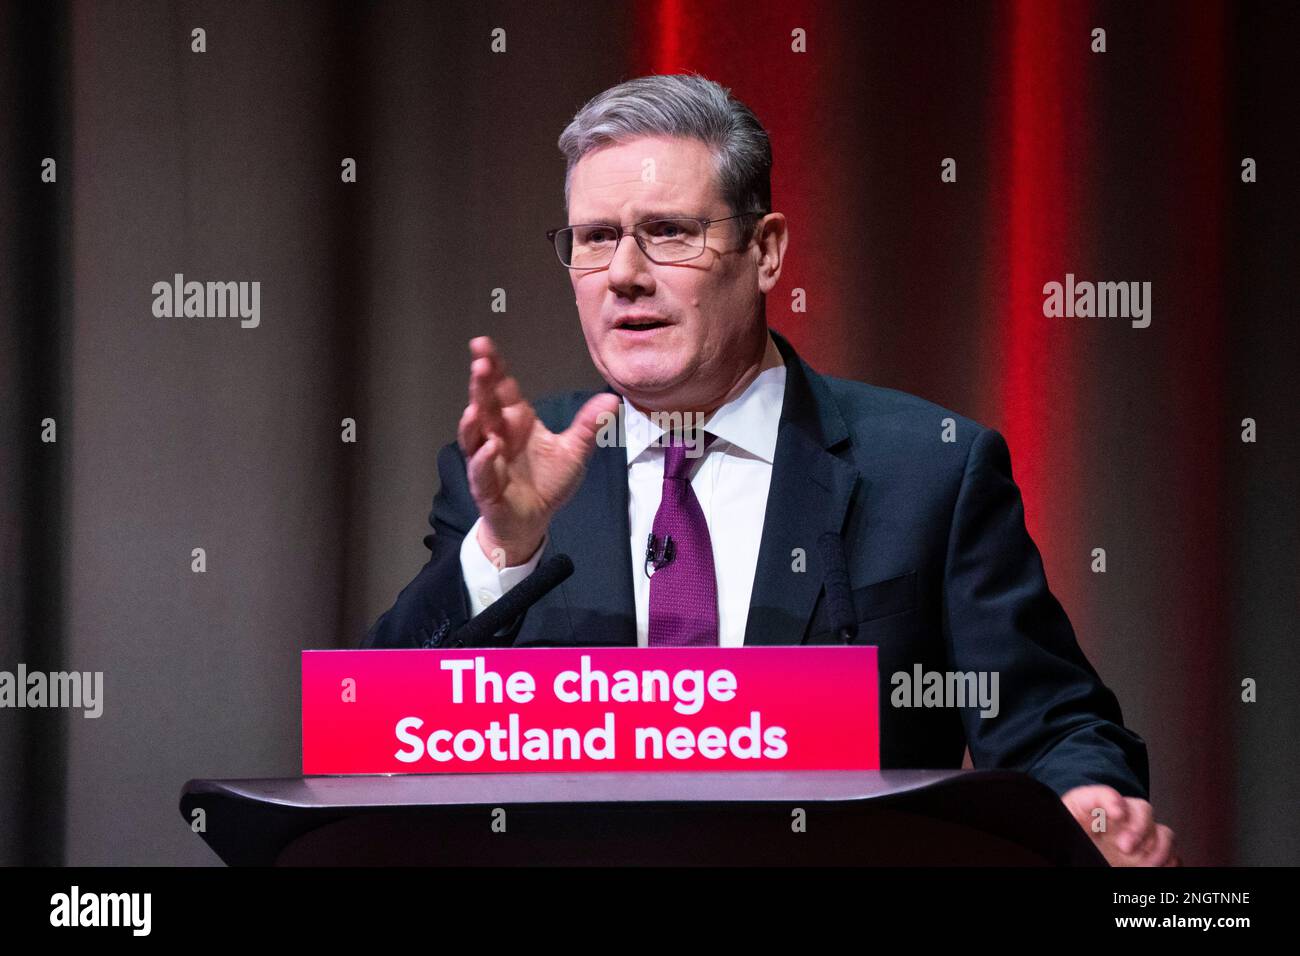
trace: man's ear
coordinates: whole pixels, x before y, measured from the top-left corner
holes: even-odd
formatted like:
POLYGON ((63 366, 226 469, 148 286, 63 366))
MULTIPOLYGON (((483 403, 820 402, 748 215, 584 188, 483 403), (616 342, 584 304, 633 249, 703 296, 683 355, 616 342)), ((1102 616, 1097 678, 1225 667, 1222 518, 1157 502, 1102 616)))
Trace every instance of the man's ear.
POLYGON ((758 273, 759 291, 764 294, 770 292, 779 279, 788 242, 788 228, 786 219, 782 213, 770 213, 757 225, 754 239, 759 251, 758 273))

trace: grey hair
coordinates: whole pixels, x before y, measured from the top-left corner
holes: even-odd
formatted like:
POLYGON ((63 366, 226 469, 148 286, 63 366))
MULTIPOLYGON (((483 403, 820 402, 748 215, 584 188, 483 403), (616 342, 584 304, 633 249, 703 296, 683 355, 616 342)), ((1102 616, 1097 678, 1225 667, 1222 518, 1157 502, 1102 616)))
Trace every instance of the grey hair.
POLYGON ((590 151, 645 135, 681 136, 700 140, 712 150, 717 184, 733 215, 771 212, 770 170, 773 158, 768 134, 750 108, 730 94, 730 90, 696 73, 638 77, 607 89, 588 101, 577 113, 559 137, 558 146, 566 158, 565 204, 568 208, 573 167, 590 151))

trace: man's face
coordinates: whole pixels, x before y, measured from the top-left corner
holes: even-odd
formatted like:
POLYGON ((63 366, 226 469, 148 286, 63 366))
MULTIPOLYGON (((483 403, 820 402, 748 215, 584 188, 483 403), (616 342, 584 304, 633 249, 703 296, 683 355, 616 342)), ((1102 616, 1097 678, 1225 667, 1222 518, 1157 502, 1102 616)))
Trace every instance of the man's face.
MULTIPOLYGON (((687 410, 714 407, 741 378, 765 345, 765 325, 760 305, 759 252, 755 243, 742 247, 740 219, 709 225, 706 248, 699 258, 676 264, 657 264, 647 259, 628 230, 606 268, 570 271, 582 327, 592 360, 606 381, 640 407, 650 410, 687 410), (643 331, 620 327, 631 316, 665 323, 643 331)), ((697 139, 646 136, 589 152, 572 168, 568 224, 607 223, 629 227, 644 220, 676 216, 719 220, 733 214, 718 192, 710 150, 697 139)))

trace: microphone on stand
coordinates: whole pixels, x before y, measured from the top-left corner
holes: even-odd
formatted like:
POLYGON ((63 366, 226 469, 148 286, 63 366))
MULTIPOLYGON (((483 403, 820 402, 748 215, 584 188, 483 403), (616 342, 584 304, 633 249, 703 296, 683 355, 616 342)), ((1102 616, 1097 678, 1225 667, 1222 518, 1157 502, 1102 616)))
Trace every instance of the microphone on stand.
POLYGON ((436 647, 485 647, 500 646, 492 642, 497 632, 509 624, 539 601, 559 584, 573 574, 574 568, 573 562, 567 554, 557 554, 543 562, 527 577, 461 627, 435 643, 436 647))

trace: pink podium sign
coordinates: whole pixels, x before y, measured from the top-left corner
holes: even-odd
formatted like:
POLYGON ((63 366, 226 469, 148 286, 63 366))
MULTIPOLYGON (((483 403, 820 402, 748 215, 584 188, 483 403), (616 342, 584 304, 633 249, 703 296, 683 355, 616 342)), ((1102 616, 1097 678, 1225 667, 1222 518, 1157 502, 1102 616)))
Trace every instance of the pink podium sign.
POLYGON ((308 651, 302 653, 303 774, 309 775, 563 771, 879 769, 877 649, 869 646, 763 647, 734 648, 532 648, 510 649, 308 651))

